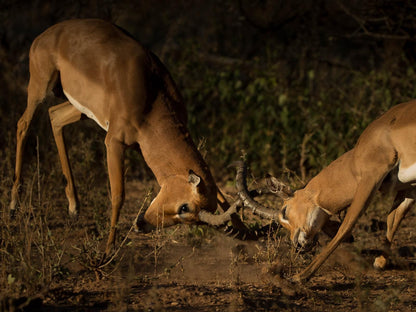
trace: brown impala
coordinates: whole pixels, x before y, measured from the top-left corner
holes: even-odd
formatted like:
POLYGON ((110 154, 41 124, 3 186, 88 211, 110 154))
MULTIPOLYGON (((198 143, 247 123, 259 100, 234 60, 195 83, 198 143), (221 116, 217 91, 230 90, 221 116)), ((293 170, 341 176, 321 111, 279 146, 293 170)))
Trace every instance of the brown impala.
MULTIPOLYGON (((334 215, 347 208, 345 217, 338 231, 331 241, 304 271, 295 276, 295 280, 308 280, 349 233, 368 204, 372 194, 377 190, 386 191, 394 191, 396 196, 387 219, 387 230, 386 245, 389 247, 400 222, 415 202, 416 192, 416 100, 406 103, 400 104, 392 108, 368 126, 361 135, 355 147, 337 159, 324 169, 307 184, 305 188, 297 191, 293 194, 275 179, 271 179, 273 189, 286 197, 281 210, 275 211, 262 206, 250 198, 246 191, 245 183, 240 183, 240 191, 241 197, 245 204, 253 208, 260 215, 278 220, 281 225, 290 231, 291 240, 294 244, 307 248, 313 244, 315 236, 321 229, 325 230, 331 215, 334 215)), ((375 266, 384 266, 376 261, 375 266)))
POLYGON ((209 222, 212 215, 203 212, 215 212, 217 205, 217 198, 224 208, 228 206, 218 189, 208 167, 195 146, 186 127, 187 119, 185 106, 178 90, 169 73, 157 57, 119 28, 107 22, 94 19, 70 20, 52 26, 35 39, 30 50, 30 79, 28 87, 27 108, 18 122, 15 177, 11 197, 10 210, 16 210, 21 173, 23 146, 29 125, 36 109, 50 91, 60 85, 68 101, 48 109, 62 168, 67 181, 66 194, 69 204, 69 211, 71 215, 77 214, 78 202, 62 132, 63 126, 79 121, 84 116, 91 118, 108 133, 105 139, 112 205, 111 228, 106 249, 107 254, 114 243, 116 226, 124 199, 124 153, 126 147, 139 143, 144 159, 153 172, 161 188, 159 193, 148 208, 144 218, 149 224, 168 226, 179 223, 209 222))

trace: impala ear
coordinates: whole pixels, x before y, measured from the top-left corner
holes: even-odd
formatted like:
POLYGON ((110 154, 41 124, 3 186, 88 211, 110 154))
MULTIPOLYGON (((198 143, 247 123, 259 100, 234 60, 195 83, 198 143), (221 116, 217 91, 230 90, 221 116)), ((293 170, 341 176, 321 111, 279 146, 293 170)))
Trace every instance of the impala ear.
POLYGON ((200 183, 201 182, 201 178, 197 175, 191 170, 189 170, 189 173, 188 182, 192 184, 192 186, 196 189, 200 183))

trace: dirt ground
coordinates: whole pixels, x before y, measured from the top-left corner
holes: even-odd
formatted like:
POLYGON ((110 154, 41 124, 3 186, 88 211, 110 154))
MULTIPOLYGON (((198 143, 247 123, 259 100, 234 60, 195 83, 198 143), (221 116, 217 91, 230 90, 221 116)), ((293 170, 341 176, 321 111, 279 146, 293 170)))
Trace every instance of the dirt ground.
MULTIPOLYGON (((222 229, 217 230, 203 226, 178 226, 148 234, 130 232, 113 262, 99 269, 96 268, 95 248, 102 251, 102 242, 96 242, 91 238, 97 229, 92 217, 92 212, 84 208, 78 221, 71 225, 63 221, 64 213, 58 213, 50 217, 50 230, 55 237, 65 236, 64 251, 60 266, 62 273, 26 305, 26 311, 99 311, 103 310, 124 311, 402 311, 416 311, 416 251, 415 210, 411 211, 399 230, 395 240, 395 256, 387 270, 380 272, 372 269, 372 262, 380 247, 385 234, 384 225, 386 214, 380 216, 371 210, 363 215, 353 232, 355 243, 343 243, 310 281, 302 285, 295 285, 285 279, 307 265, 313 254, 298 254, 290 245, 284 230, 275 232, 256 241, 243 241, 227 236, 222 229)), ((120 221, 119 241, 126 237, 146 192, 145 186, 137 182, 128 182, 127 187, 127 197, 120 221)), ((324 236, 319 242, 325 243, 324 236)))

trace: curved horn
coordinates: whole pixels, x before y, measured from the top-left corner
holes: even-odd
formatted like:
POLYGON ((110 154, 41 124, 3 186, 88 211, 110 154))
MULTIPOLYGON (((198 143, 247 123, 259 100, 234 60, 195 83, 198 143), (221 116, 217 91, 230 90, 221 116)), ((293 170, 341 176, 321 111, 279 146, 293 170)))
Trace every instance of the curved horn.
POLYGON ((246 206, 252 209, 254 213, 261 217, 276 220, 278 220, 279 211, 265 207, 252 198, 264 194, 271 193, 284 198, 287 197, 292 196, 293 191, 287 186, 273 177, 268 177, 267 182, 267 187, 257 189, 250 191, 247 190, 246 179, 246 164, 242 161, 236 161, 230 166, 234 166, 237 168, 236 181, 236 185, 240 199, 234 202, 224 213, 217 215, 211 213, 204 210, 199 212, 198 216, 200 221, 215 226, 220 226, 231 220, 232 222, 232 215, 236 213, 238 208, 242 205, 246 206))
MULTIPOLYGON (((236 185, 238 192, 238 194, 244 205, 244 206, 248 207, 252 209, 253 213, 261 217, 276 220, 278 220, 279 211, 272 209, 266 207, 256 201, 251 197, 247 188, 246 179, 247 172, 246 165, 244 161, 237 161, 233 164, 237 167, 236 185)), ((277 194, 269 185, 271 189, 270 191, 277 194)))
POLYGON ((240 204, 241 206, 241 202, 242 201, 238 200, 232 204, 228 210, 223 213, 219 215, 215 215, 211 213, 204 210, 200 211, 198 215, 199 219, 203 222, 214 226, 218 226, 223 224, 231 220, 231 215, 237 212, 237 208, 240 204))

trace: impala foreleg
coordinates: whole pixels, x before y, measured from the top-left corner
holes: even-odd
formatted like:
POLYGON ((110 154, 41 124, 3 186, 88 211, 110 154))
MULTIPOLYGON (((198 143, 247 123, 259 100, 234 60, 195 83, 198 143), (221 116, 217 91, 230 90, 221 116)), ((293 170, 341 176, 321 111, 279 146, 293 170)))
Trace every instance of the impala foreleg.
POLYGON ((348 209, 345 217, 335 237, 325 246, 320 254, 314 258, 312 262, 308 266, 308 267, 298 274, 293 277, 294 281, 300 281, 307 280, 311 277, 338 246, 342 241, 350 232, 357 221, 360 215, 366 206, 374 190, 376 190, 378 185, 379 180, 374 181, 368 180, 362 180, 358 187, 352 203, 348 209))
POLYGON ((48 88, 48 83, 36 78, 36 75, 32 75, 28 85, 28 89, 27 106, 23 114, 19 120, 17 124, 16 143, 16 152, 15 175, 14 183, 12 188, 11 195, 10 210, 11 214, 13 214, 17 206, 19 186, 20 186, 21 174, 23 158, 23 153, 24 145, 27 135, 28 129, 32 120, 37 107, 42 102, 46 95, 48 88))
POLYGON ((124 190, 124 157, 125 145, 108 133, 105 140, 107 151, 107 162, 110 185, 112 213, 111 216, 111 224, 110 231, 106 247, 106 255, 109 254, 115 242, 116 232, 116 228, 121 208, 123 204, 125 195, 124 190))
POLYGON ((19 188, 21 180, 21 174, 23 158, 23 150, 28 128, 32 119, 34 111, 26 109, 26 110, 22 116, 19 120, 17 124, 17 132, 16 139, 17 137, 16 148, 16 154, 15 173, 15 177, 14 182, 11 193, 10 211, 12 215, 16 209, 17 205, 19 188))
POLYGON ((77 215, 78 204, 78 200, 75 187, 74 185, 72 173, 69 162, 63 134, 63 126, 79 121, 82 115, 80 111, 75 108, 69 101, 49 108, 49 114, 55 141, 58 151, 63 173, 66 179, 67 183, 65 190, 69 205, 68 211, 71 216, 77 215))

